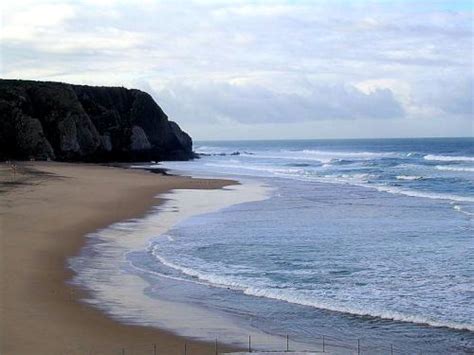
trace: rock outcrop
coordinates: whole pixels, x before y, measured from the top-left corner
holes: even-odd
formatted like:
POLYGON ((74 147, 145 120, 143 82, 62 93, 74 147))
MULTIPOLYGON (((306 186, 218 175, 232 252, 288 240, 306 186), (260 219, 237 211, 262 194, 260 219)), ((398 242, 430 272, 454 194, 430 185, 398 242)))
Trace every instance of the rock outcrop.
POLYGON ((48 159, 62 161, 81 161, 98 162, 113 161, 186 160, 194 157, 191 137, 180 129, 176 123, 168 120, 167 116, 148 94, 139 90, 116 87, 98 87, 75 85, 62 83, 15 80, 0 80, 0 160, 15 159, 48 159))

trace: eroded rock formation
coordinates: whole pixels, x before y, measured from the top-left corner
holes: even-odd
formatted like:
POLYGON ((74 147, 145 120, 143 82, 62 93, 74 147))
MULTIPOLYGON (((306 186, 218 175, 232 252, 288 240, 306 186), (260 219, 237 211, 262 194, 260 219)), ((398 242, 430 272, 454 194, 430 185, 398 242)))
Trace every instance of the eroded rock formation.
POLYGON ((149 94, 138 90, 119 87, 98 87, 75 85, 61 83, 15 80, 0 80, 0 159, 47 159, 63 161, 91 161, 95 162, 112 161, 185 160, 193 157, 191 137, 180 129, 176 123, 168 120, 167 116, 149 94))

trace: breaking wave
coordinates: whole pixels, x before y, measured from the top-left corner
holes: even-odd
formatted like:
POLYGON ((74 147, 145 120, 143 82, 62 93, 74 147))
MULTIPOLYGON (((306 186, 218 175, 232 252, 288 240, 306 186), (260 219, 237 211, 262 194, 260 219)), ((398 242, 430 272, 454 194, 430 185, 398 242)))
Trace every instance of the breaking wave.
POLYGON ((437 200, 444 200, 462 202, 474 202, 474 197, 457 195, 445 193, 440 193, 428 192, 399 187, 395 186, 381 185, 367 185, 375 188, 379 191, 386 192, 394 194, 399 194, 408 196, 412 197, 416 197, 432 199, 437 200))
POLYGON ((400 180, 422 180, 423 178, 422 176, 418 176, 404 175, 399 175, 395 177, 397 178, 395 179, 400 180))
POLYGON ((462 208, 462 206, 454 204, 453 207, 453 209, 459 212, 468 216, 474 216, 474 213, 466 211, 462 208))
POLYGON ((156 245, 152 250, 152 254, 160 263, 185 275, 192 278, 191 280, 184 278, 182 280, 193 282, 197 279, 203 284, 207 284, 216 287, 227 288, 239 291, 250 296, 263 297, 315 308, 361 316, 365 316, 397 321, 421 324, 426 324, 435 327, 443 327, 461 330, 467 330, 474 331, 474 326, 470 324, 438 321, 429 318, 416 315, 409 315, 394 311, 385 311, 374 309, 364 309, 353 306, 348 306, 317 300, 300 293, 298 290, 251 286, 256 283, 252 280, 246 280, 243 278, 204 273, 169 261, 159 254, 156 245))
POLYGON ((450 166, 445 166, 439 165, 435 167, 438 170, 445 171, 464 172, 474 172, 474 167, 468 167, 450 166))
POLYGON ((459 162, 463 161, 470 162, 474 162, 474 157, 464 156, 457 156, 437 155, 429 154, 424 156, 425 161, 426 160, 434 161, 459 162))

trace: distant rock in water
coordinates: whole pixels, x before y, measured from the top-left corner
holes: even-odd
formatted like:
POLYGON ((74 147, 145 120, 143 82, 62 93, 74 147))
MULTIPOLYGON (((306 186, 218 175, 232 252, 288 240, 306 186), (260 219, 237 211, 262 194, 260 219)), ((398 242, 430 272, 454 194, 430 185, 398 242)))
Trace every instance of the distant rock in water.
POLYGON ((254 155, 254 153, 244 151, 244 152, 235 151, 231 153, 223 153, 225 152, 217 153, 195 153, 196 156, 194 157, 198 158, 208 156, 238 156, 242 154, 249 155, 254 155))
POLYGON ((188 160, 194 157, 191 137, 180 129, 176 123, 168 120, 167 116, 155 102, 150 95, 139 90, 119 87, 95 87, 52 82, 46 82, 0 79, 0 160, 15 159, 39 159, 44 160, 101 162, 110 161, 188 160))

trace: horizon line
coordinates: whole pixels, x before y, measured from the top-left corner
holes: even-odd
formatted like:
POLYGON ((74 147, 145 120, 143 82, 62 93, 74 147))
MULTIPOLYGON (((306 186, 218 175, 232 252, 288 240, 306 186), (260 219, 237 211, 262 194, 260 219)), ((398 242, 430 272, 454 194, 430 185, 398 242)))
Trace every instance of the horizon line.
POLYGON ((193 142, 219 142, 252 141, 283 141, 298 140, 302 141, 317 140, 381 140, 385 139, 389 140, 408 139, 474 139, 474 136, 428 136, 424 137, 374 137, 364 138, 360 137, 348 138, 349 137, 341 138, 272 138, 252 139, 254 138, 248 139, 194 139, 193 137, 193 142))

